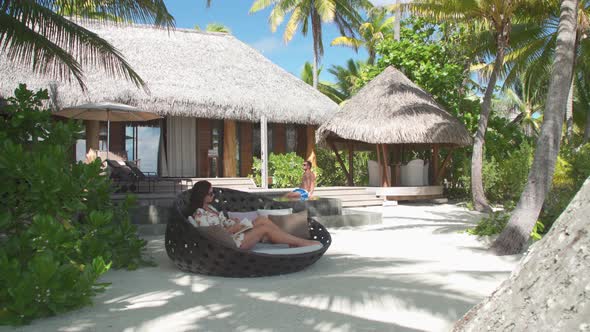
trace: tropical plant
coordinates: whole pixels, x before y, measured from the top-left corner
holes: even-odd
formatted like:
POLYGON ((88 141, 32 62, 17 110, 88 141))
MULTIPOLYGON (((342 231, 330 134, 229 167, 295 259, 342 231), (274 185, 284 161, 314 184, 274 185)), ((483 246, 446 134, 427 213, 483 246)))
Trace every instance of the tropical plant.
POLYGON ((369 55, 367 62, 370 65, 374 64, 376 53, 376 45, 385 38, 393 34, 394 22, 394 17, 390 16, 388 18, 388 13, 386 9, 382 7, 376 7, 369 10, 369 18, 359 26, 358 31, 360 37, 356 38, 347 36, 341 36, 334 39, 331 43, 332 46, 338 45, 350 47, 356 50, 361 47, 365 47, 369 55))
POLYGON ((312 86, 317 89, 319 83, 318 74, 318 70, 320 59, 323 54, 322 27, 322 23, 326 23, 335 22, 341 34, 345 36, 349 36, 354 34, 354 30, 359 26, 362 19, 358 11, 360 9, 367 9, 372 8, 372 4, 367 0, 279 0, 275 1, 261 0, 255 0, 249 12, 254 13, 262 10, 268 7, 273 7, 270 13, 269 20, 272 32, 275 32, 277 28, 283 21, 287 15, 290 15, 283 36, 284 42, 289 42, 294 36, 297 30, 301 26, 302 33, 305 37, 311 27, 313 43, 313 82, 312 86))
POLYGON ((488 27, 489 34, 493 34, 493 43, 495 47, 494 64, 483 99, 477 130, 474 141, 472 157, 471 173, 473 202, 476 210, 492 212, 484 193, 482 177, 483 151, 488 121, 491 111, 491 102, 498 77, 504 65, 504 58, 509 46, 511 29, 514 17, 526 13, 527 17, 538 18, 546 7, 544 2, 540 4, 536 1, 526 0, 478 0, 456 1, 434 0, 417 0, 403 6, 417 14, 432 17, 438 20, 481 21, 488 27))
POLYGON ((356 82, 360 77, 361 69, 365 64, 364 62, 356 60, 350 59, 347 62, 345 67, 338 65, 334 65, 327 71, 335 77, 336 81, 335 85, 340 93, 341 93, 344 100, 348 99, 352 96, 356 82))
POLYGON ((551 79, 545 106, 544 117, 531 170, 529 174, 527 183, 515 210, 512 214, 507 226, 492 246, 492 250, 499 254, 513 254, 521 252, 525 245, 536 222, 551 184, 560 146, 560 140, 564 116, 564 105, 567 101, 573 73, 577 25, 578 0, 563 0, 561 6, 561 13, 556 48, 556 56, 553 63, 551 79))
POLYGON ((527 136, 537 136, 539 132, 541 120, 542 102, 540 92, 537 86, 531 85, 525 76, 515 82, 512 86, 504 89, 503 100, 504 112, 506 112, 505 116, 512 118, 511 122, 519 125, 527 136))
MULTIPOLYGON (((269 157, 268 166, 269 176, 272 176, 272 188, 290 188, 300 186, 303 173, 300 166, 305 160, 294 152, 284 154, 280 154, 270 153, 269 157)), ((260 159, 254 157, 253 165, 252 167, 253 173, 248 176, 252 178, 259 187, 261 182, 261 170, 262 164, 260 159)), ((316 166, 312 171, 316 174, 317 178, 321 178, 322 170, 316 166)))
MULTIPOLYGON (((231 29, 228 27, 222 24, 218 23, 210 23, 206 25, 205 31, 210 32, 219 32, 231 34, 231 29)), ((194 29, 200 31, 201 29, 199 25, 195 25, 194 29)))
POLYGON ((130 223, 128 213, 132 200, 128 200, 121 206, 114 205, 111 200, 111 182, 103 175, 99 159, 91 164, 72 163, 71 150, 81 129, 80 124, 70 121, 53 121, 51 111, 41 107, 48 98, 48 92, 44 90, 34 93, 21 85, 3 108, 0 123, 0 193, 3 203, 0 207, 0 293, 0 324, 23 324, 35 318, 53 315, 90 304, 94 295, 103 290, 106 284, 98 282, 98 278, 111 267, 133 269, 144 263, 142 255, 146 242, 138 238, 136 227, 130 223))
POLYGON ((443 44, 438 37, 438 31, 451 28, 440 28, 446 24, 437 25, 420 18, 410 18, 404 22, 401 32, 402 37, 398 42, 390 37, 377 44, 377 51, 380 57, 375 65, 368 65, 363 67, 359 78, 355 80, 354 90, 357 91, 389 66, 393 66, 403 72, 409 79, 428 92, 443 106, 455 115, 459 116, 469 126, 473 122, 471 110, 462 110, 461 105, 466 96, 457 93, 461 88, 467 74, 464 69, 468 57, 462 50, 464 45, 461 41, 464 31, 458 29, 452 32, 458 36, 451 37, 443 44))
MULTIPOLYGON (((348 96, 337 89, 333 84, 326 82, 322 82, 320 81, 317 86, 317 89, 323 94, 327 96, 335 102, 339 104, 345 100, 348 96)), ((313 66, 310 62, 305 62, 304 66, 301 73, 300 78, 306 83, 313 86, 313 66)), ((321 72, 322 68, 317 69, 317 77, 321 72)))
POLYGON ((83 18, 90 18, 101 21, 111 20, 115 17, 124 21, 141 21, 172 28, 174 20, 167 10, 163 0, 122 1, 118 0, 106 2, 100 0, 70 1, 57 0, 37 1, 22 1, 0 0, 0 49, 6 56, 9 61, 29 67, 37 73, 68 81, 74 78, 83 89, 85 89, 83 69, 86 65, 101 67, 112 76, 123 77, 131 81, 138 86, 145 86, 144 82, 125 60, 122 54, 106 41, 93 32, 62 16, 59 12, 78 15, 83 18))

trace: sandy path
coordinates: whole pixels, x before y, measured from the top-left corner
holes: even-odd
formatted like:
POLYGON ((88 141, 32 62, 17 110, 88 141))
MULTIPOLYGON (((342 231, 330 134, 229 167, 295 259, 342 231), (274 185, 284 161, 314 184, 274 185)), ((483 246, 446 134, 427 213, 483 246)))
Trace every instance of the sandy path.
POLYGON ((163 247, 163 237, 150 237, 149 249, 159 266, 135 271, 109 271, 102 280, 114 284, 94 300, 96 305, 56 317, 39 320, 28 326, 16 328, 1 327, 0 331, 195 331, 445 331, 472 306, 491 293, 510 273, 521 256, 495 257, 484 250, 485 244, 466 234, 456 232, 475 222, 481 215, 453 205, 421 205, 417 204, 382 208, 384 224, 360 227, 331 229, 333 244, 325 256, 313 266, 301 272, 283 276, 247 279, 236 279, 201 276, 180 272, 168 260, 163 247))

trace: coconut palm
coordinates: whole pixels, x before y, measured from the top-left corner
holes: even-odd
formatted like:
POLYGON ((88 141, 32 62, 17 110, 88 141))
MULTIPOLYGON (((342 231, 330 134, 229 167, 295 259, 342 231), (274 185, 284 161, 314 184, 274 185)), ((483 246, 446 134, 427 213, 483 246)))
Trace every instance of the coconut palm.
POLYGON ((565 108, 563 106, 567 101, 574 66, 578 0, 562 0, 560 20, 554 61, 544 114, 544 118, 539 137, 532 166, 524 189, 516 208, 513 212, 507 225, 491 247, 497 254, 514 254, 522 251, 536 222, 544 202, 545 197, 551 185, 559 148, 565 108))
POLYGON ((530 84, 526 77, 522 77, 510 87, 505 87, 503 97, 504 105, 507 106, 509 111, 514 117, 511 122, 520 126, 524 134, 528 136, 537 136, 540 128, 542 107, 540 89, 535 84, 530 84))
MULTIPOLYGON (((340 91, 332 84, 325 82, 318 82, 317 89, 322 93, 327 96, 335 102, 339 104, 343 102, 348 96, 340 91)), ((310 85, 313 85, 313 77, 314 79, 313 70, 313 65, 306 61, 301 72, 300 77, 304 82, 310 85)), ((319 68, 316 77, 321 73, 322 68, 319 68)))
POLYGON ((370 10, 368 19, 358 27, 359 38, 344 36, 336 37, 331 43, 331 45, 339 45, 353 48, 356 50, 361 47, 365 47, 369 55, 367 62, 369 65, 373 65, 376 57, 376 45, 387 36, 393 35, 394 25, 394 17, 392 16, 388 17, 387 10, 382 7, 378 8, 374 8, 370 10))
MULTIPOLYGON (((513 31, 512 43, 514 50, 507 54, 507 72, 506 83, 510 83, 524 71, 535 81, 548 81, 549 79, 552 61, 555 56, 555 50, 557 39, 557 28, 559 21, 559 1, 551 0, 549 9, 541 25, 529 24, 520 29, 513 31)), ((590 0, 581 0, 578 5, 575 53, 576 73, 586 67, 579 66, 579 62, 590 57, 590 41, 586 38, 590 32, 590 0)), ((573 80, 566 111, 566 138, 570 140, 573 130, 573 98, 576 87, 576 80, 573 80)))
POLYGON ((269 18, 271 29, 274 33, 278 27, 284 20, 286 16, 290 15, 283 36, 284 42, 290 42, 299 28, 305 37, 311 27, 313 43, 313 87, 318 88, 318 68, 320 59, 323 54, 322 29, 322 23, 326 23, 335 22, 342 35, 354 35, 354 29, 358 27, 361 21, 361 16, 358 11, 360 9, 367 9, 372 8, 372 4, 367 0, 255 0, 250 10, 251 14, 272 6, 269 18))
MULTIPOLYGON (((510 35, 514 17, 521 17, 525 12, 528 17, 538 18, 546 7, 547 3, 530 0, 468 0, 458 1, 436 0, 417 0, 408 4, 400 5, 419 15, 432 17, 438 20, 447 19, 453 19, 459 21, 471 21, 475 20, 483 22, 493 35, 495 49, 493 67, 484 96, 476 134, 474 140, 471 168, 471 176, 472 196, 475 210, 492 212, 485 196, 482 179, 483 151, 485 133, 487 129, 488 121, 491 111, 491 102, 498 77, 504 65, 504 58, 510 42, 510 35)), ((398 6, 392 6, 389 10, 396 10, 398 6)))
POLYGON ((107 3, 101 0, 67 1, 52 0, 38 1, 22 1, 0 0, 0 51, 5 54, 8 60, 31 68, 38 73, 48 75, 57 79, 71 81, 72 76, 84 90, 83 66, 99 66, 113 76, 123 77, 132 81, 138 86, 145 86, 144 82, 114 47, 94 33, 59 14, 60 11, 75 14, 83 20, 89 17, 101 21, 109 20, 115 17, 123 21, 140 21, 168 27, 173 27, 174 20, 167 10, 163 0, 138 0, 130 1, 114 0, 107 3), (90 12, 87 8, 94 8, 90 12))
POLYGON ((361 68, 364 64, 364 62, 356 60, 350 59, 347 62, 345 67, 338 65, 334 65, 327 71, 335 77, 336 81, 336 86, 343 96, 345 100, 350 98, 352 96, 356 80, 360 77, 361 68))

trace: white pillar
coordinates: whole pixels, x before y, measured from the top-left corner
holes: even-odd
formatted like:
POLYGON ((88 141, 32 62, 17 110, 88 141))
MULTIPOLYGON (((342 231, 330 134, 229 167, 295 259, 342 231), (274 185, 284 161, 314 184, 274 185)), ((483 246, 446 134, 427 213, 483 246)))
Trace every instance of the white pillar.
POLYGON ((261 133, 260 138, 261 136, 261 177, 262 179, 261 184, 262 188, 267 189, 268 187, 268 147, 267 142, 268 144, 267 135, 267 120, 266 116, 262 116, 260 122, 261 129, 261 133))

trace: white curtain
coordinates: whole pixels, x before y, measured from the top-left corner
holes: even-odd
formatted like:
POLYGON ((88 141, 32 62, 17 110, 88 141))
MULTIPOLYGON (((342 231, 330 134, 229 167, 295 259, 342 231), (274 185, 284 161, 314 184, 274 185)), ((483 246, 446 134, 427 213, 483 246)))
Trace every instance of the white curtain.
POLYGON ((168 176, 173 177, 195 177, 197 173, 196 152, 196 138, 197 134, 196 129, 196 122, 195 118, 181 117, 176 117, 172 116, 167 118, 167 144, 166 149, 167 155, 167 159, 168 176))

